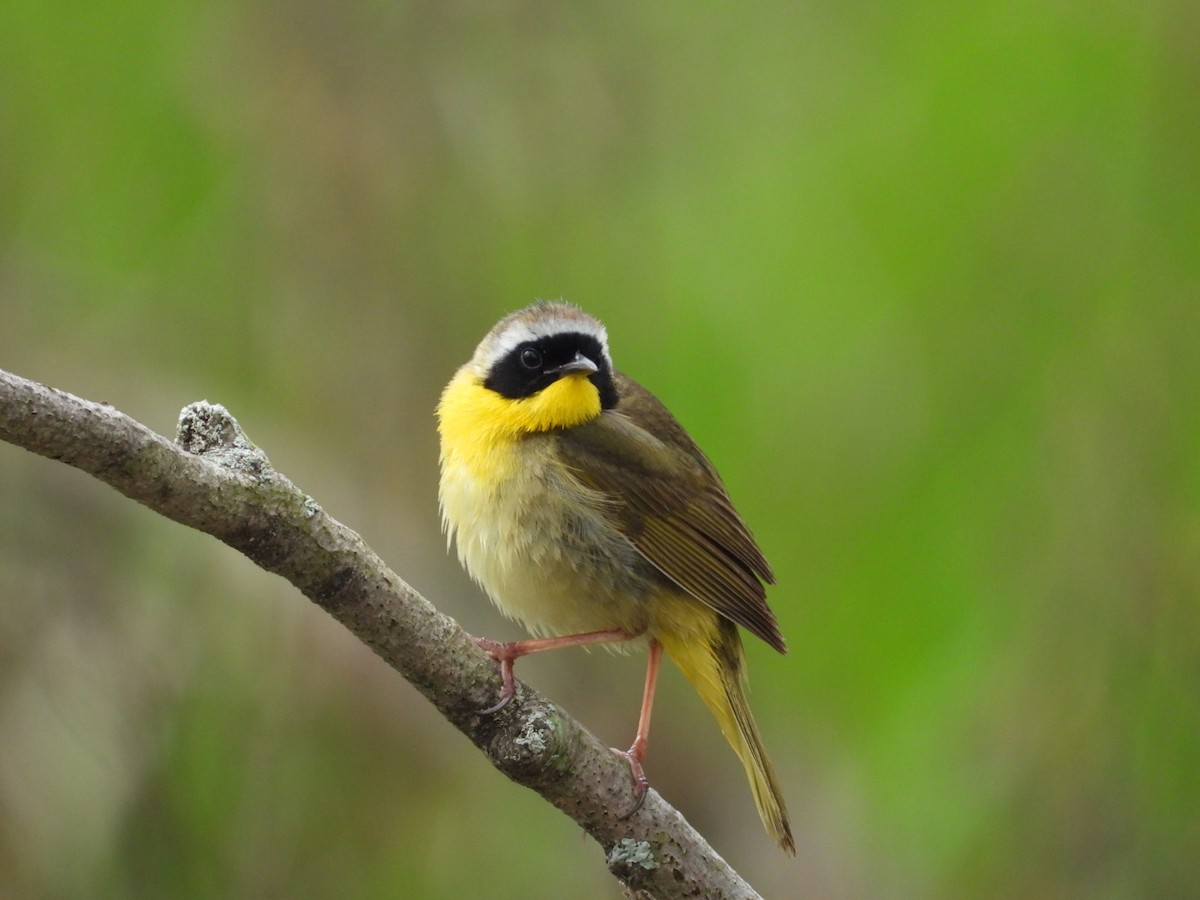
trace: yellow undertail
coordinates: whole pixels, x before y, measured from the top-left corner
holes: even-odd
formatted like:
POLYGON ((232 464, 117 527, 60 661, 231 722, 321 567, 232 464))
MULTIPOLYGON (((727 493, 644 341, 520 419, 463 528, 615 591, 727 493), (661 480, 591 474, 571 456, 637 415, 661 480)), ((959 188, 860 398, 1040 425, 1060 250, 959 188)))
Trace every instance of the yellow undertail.
POLYGON ((794 842, 776 774, 768 758, 748 703, 744 688, 744 653, 737 626, 691 600, 678 598, 667 621, 652 629, 653 636, 660 641, 667 655, 674 661, 714 715, 724 736, 743 763, 760 816, 767 830, 787 853, 795 854, 794 842))

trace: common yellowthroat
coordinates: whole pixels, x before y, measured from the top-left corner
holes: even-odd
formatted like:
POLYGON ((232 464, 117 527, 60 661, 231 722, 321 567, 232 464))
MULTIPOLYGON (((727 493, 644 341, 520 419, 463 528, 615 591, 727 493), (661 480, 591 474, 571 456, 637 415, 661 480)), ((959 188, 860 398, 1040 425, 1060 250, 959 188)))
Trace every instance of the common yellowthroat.
POLYGON ((701 696, 745 768, 763 824, 786 852, 795 850, 782 794, 743 691, 745 664, 739 624, 782 653, 787 647, 766 601, 763 582, 773 583, 772 570, 734 507, 713 465, 662 403, 646 389, 613 368, 604 325, 583 311, 563 302, 538 302, 496 323, 446 388, 438 405, 441 474, 439 496, 443 524, 464 566, 502 612, 541 638, 509 643, 479 641, 500 664, 504 684, 495 712, 514 696, 513 661, 521 656, 558 647, 647 639, 649 651, 644 697, 635 740, 627 753, 639 805, 648 785, 642 767, 659 664, 664 649, 701 696))

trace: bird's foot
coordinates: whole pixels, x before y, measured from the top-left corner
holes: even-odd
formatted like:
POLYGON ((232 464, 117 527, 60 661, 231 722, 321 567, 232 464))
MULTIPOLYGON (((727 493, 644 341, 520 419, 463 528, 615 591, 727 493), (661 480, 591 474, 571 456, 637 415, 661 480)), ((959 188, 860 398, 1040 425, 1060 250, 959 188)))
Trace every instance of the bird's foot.
POLYGON ((513 670, 514 660, 523 654, 516 652, 519 644, 501 642, 488 638, 473 636, 473 640, 495 660, 500 664, 500 672, 502 680, 502 687, 496 703, 480 711, 479 715, 491 715, 499 712, 509 705, 515 696, 516 692, 513 670))
POLYGON ((629 765, 634 782, 634 806, 619 818, 624 819, 632 817, 642 806, 649 788, 649 781, 644 771, 642 763, 646 751, 647 741, 639 735, 627 752, 611 747, 614 753, 625 758, 629 765))

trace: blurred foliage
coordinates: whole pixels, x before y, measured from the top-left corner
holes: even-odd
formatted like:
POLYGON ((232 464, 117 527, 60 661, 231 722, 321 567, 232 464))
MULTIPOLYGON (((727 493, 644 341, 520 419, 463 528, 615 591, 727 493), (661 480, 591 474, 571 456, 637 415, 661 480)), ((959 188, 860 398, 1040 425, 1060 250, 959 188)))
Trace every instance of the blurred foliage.
MULTIPOLYGON (((433 408, 440 388, 498 316, 537 297, 567 297, 606 320, 618 362, 666 400, 716 461, 780 575, 771 600, 792 643, 789 657, 750 647, 755 708, 790 795, 800 855, 786 860, 760 830, 742 775, 710 720, 677 677, 664 684, 649 764, 651 779, 767 897, 1184 897, 1200 892, 1200 122, 1200 6, 1169 0, 1003 4, 685 4, 145 2, 83 4, 11 0, 0 8, 0 366, 122 409, 168 435, 180 406, 203 397, 227 404, 274 462, 471 631, 515 637, 446 555, 438 532, 433 408)), ((402 682, 306 600, 215 542, 162 520, 67 468, 0 445, 0 892, 7 897, 617 896, 596 847, 530 793, 504 782, 402 682)), ((627 744, 635 721, 642 665, 601 652, 527 661, 521 671, 614 745, 627 744)))

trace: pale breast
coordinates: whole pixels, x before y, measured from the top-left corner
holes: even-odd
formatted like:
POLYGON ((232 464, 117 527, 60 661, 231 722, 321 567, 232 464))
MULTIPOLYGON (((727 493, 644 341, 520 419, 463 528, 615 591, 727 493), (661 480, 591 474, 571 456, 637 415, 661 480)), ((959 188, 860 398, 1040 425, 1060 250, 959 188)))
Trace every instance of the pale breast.
POLYGON ((604 497, 579 483, 553 454, 553 435, 531 435, 518 445, 498 448, 484 482, 471 467, 444 459, 440 495, 444 524, 455 541, 460 561, 504 614, 521 622, 534 634, 567 634, 614 628, 641 631, 648 623, 644 600, 659 577, 606 515, 604 497))

